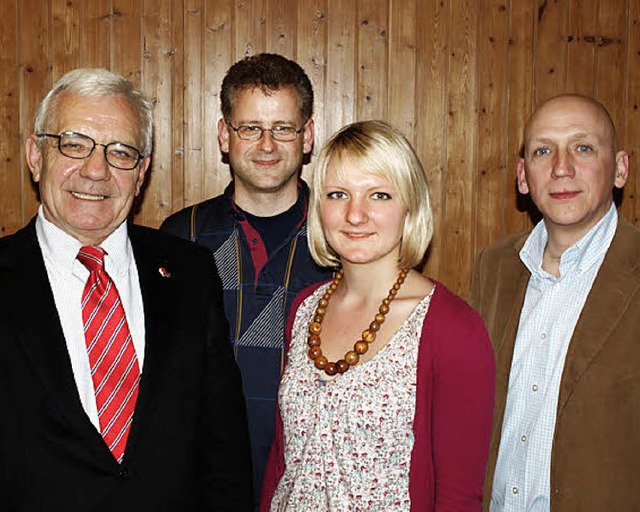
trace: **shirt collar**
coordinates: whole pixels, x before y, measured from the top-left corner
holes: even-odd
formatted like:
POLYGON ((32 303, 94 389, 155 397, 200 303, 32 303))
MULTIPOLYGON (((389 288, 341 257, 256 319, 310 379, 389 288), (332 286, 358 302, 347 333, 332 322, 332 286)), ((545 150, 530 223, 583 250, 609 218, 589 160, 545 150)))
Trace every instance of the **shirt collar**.
MULTIPOLYGON (((579 240, 562 254, 560 262, 560 279, 576 270, 585 271, 602 258, 608 249, 617 227, 618 216, 615 204, 612 203, 610 208, 600 221, 579 240)), ((544 221, 542 219, 534 228, 526 241, 519 254, 521 260, 532 275, 543 278, 549 278, 551 275, 542 269, 543 254, 548 240, 548 234, 544 221)))
MULTIPOLYGON (((36 222, 36 232, 43 255, 51 264, 52 268, 67 274, 73 273, 78 264, 84 270, 84 266, 75 258, 83 244, 46 219, 41 205, 38 210, 36 222)), ((124 275, 128 270, 131 260, 132 252, 128 235, 127 223, 124 222, 99 245, 106 251, 105 262, 105 270, 110 274, 124 275)))

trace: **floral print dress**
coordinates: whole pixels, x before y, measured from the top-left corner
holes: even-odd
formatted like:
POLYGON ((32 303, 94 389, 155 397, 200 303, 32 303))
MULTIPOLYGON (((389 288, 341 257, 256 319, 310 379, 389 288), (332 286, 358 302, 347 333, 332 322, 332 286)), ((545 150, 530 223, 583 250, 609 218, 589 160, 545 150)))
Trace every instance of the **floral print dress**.
POLYGON ((279 402, 284 431, 285 472, 279 482, 271 504, 271 512, 409 511, 410 507, 409 486, 409 469, 414 440, 413 421, 415 410, 417 358, 421 333, 433 291, 419 303, 388 343, 370 360, 351 367, 348 372, 332 378, 316 368, 307 355, 307 329, 319 300, 330 284, 322 286, 303 302, 296 313, 288 363, 282 378, 279 393, 279 402))

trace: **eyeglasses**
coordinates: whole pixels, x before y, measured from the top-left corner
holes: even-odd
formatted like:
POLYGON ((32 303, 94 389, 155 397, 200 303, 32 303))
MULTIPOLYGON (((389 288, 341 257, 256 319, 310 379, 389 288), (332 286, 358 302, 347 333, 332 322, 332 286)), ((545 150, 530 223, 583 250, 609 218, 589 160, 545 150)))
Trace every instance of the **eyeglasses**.
POLYGON ((86 135, 70 131, 66 131, 58 135, 45 133, 35 134, 39 137, 48 137, 58 139, 58 149, 63 155, 73 159, 84 159, 89 157, 92 153, 96 146, 103 146, 105 158, 109 165, 120 170, 133 170, 138 164, 142 157, 141 152, 136 148, 120 142, 113 142, 106 144, 97 143, 94 139, 86 135))
POLYGON ((238 137, 243 140, 256 141, 262 138, 265 131, 268 131, 273 139, 280 142, 289 142, 294 141, 304 128, 299 129, 299 130, 292 126, 280 125, 274 126, 270 128, 264 128, 260 126, 252 125, 242 125, 238 127, 234 127, 229 123, 226 124, 237 133, 238 137))

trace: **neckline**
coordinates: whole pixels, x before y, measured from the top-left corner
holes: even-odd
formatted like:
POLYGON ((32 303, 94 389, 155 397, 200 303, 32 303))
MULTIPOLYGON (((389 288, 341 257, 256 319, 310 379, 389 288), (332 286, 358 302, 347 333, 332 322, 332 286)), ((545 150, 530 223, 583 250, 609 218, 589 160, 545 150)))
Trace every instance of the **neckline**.
MULTIPOLYGON (((379 359, 379 355, 383 354, 391 349, 395 343, 398 336, 408 323, 413 320, 417 313, 424 303, 430 303, 433 296, 438 285, 435 282, 432 290, 426 295, 419 300, 409 314, 389 339, 385 345, 368 360, 360 363, 352 367, 349 371, 344 374, 337 374, 332 377, 328 376, 323 370, 317 369, 309 359, 305 350, 302 355, 306 362, 310 367, 310 374, 315 377, 314 382, 324 386, 337 380, 347 374, 354 376, 362 372, 364 368, 368 368, 370 364, 375 362, 379 359)), ((315 298, 317 303, 317 298, 323 294, 326 289, 331 283, 330 282, 319 288, 305 300, 315 298)), ((428 309, 423 320, 424 322, 428 313, 428 309)), ((305 343, 303 348, 307 348, 305 343)), ((305 335, 304 340, 307 340, 305 335)))

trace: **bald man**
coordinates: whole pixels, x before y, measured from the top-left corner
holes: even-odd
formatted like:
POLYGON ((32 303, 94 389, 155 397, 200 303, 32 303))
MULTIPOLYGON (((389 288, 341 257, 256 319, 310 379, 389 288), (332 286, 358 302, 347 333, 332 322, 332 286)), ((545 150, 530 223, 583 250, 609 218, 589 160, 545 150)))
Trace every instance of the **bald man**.
POLYGON ((497 367, 494 427, 485 486, 485 511, 597 511, 640 510, 640 312, 640 231, 618 216, 613 200, 613 189, 623 187, 628 177, 628 154, 618 148, 615 128, 607 110, 593 98, 575 95, 560 95, 537 107, 524 129, 524 152, 516 171, 519 192, 529 195, 544 218, 530 232, 513 236, 483 250, 477 260, 470 301, 483 317, 493 341, 497 367))

